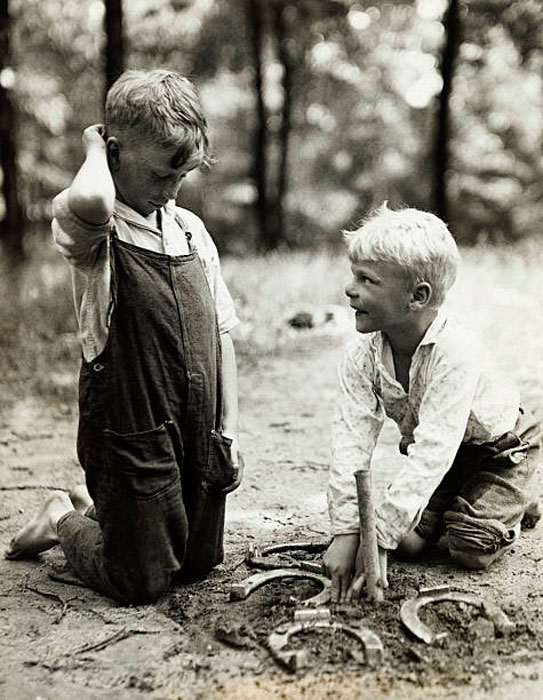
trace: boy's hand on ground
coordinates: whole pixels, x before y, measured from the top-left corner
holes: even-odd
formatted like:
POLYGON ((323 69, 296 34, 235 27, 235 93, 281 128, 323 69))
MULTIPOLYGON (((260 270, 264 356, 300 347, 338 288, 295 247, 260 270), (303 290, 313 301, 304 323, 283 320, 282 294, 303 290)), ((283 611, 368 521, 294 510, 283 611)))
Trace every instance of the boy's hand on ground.
MULTIPOLYGON (((356 567, 355 576, 346 595, 346 601, 350 602, 358 600, 366 580, 364 569, 362 553, 362 547, 359 547, 356 559, 356 567)), ((377 583, 383 590, 389 587, 387 568, 387 550, 378 546, 378 579, 377 583)))
POLYGON ((99 146, 101 148, 105 150, 106 149, 105 134, 105 128, 103 124, 95 124, 88 127, 84 130, 82 138, 86 154, 93 147, 99 146))
POLYGON ((323 565, 326 572, 331 579, 332 583, 330 591, 332 602, 344 602, 351 583, 352 575, 355 565, 355 561, 359 545, 359 536, 357 532, 352 534, 336 535, 325 554, 323 560, 323 565))

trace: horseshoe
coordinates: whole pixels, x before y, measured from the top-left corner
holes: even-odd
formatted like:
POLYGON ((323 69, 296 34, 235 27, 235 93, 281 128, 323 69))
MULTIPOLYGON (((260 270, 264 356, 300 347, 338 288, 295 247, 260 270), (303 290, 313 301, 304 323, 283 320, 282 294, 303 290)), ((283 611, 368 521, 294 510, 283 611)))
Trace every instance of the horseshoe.
POLYGON ((266 569, 273 569, 279 566, 283 568, 299 568, 319 574, 322 574, 322 565, 316 563, 312 561, 298 560, 290 556, 286 562, 284 559, 279 560, 268 555, 278 553, 287 552, 291 550, 304 550, 310 552, 319 552, 324 550, 328 546, 328 542, 311 541, 294 541, 263 547, 252 545, 249 547, 247 555, 247 562, 251 567, 266 569))
POLYGON ((243 600, 260 587, 272 581, 284 578, 289 578, 308 579, 320 583, 323 589, 320 593, 302 602, 303 605, 315 605, 313 606, 325 605, 330 599, 330 592, 331 580, 319 573, 285 568, 253 574, 241 582, 232 584, 230 591, 230 600, 243 600))
POLYGON ((447 585, 428 588, 421 588, 417 596, 405 601, 400 608, 400 619, 405 626, 415 637, 429 645, 439 642, 448 636, 448 632, 434 632, 424 623, 419 619, 419 612, 421 608, 431 603, 437 603, 445 601, 463 602, 476 607, 483 612, 486 617, 493 622, 497 630, 504 635, 515 629, 515 625, 507 616, 499 606, 483 599, 479 596, 462 591, 451 590, 447 585))
POLYGON ((332 622, 330 618, 330 611, 325 609, 311 611, 311 617, 308 610, 295 611, 293 624, 280 626, 268 636, 268 647, 273 657, 288 669, 294 672, 308 666, 308 653, 305 649, 297 650, 284 650, 293 635, 305 632, 322 629, 327 629, 333 632, 342 631, 355 638, 362 646, 364 650, 364 658, 366 665, 373 667, 380 665, 383 657, 383 648, 379 637, 368 628, 349 626, 340 622, 332 622))

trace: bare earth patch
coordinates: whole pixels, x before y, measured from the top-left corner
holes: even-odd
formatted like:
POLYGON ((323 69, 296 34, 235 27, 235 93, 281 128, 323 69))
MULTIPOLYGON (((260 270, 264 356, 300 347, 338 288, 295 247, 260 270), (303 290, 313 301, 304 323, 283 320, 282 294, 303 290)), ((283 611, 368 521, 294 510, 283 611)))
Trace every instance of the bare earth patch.
MULTIPOLYGON (((485 574, 457 569, 444 552, 436 547, 421 564, 390 561, 391 587, 383 604, 332 608, 333 617, 348 624, 358 620, 381 637, 385 653, 383 664, 374 670, 360 664, 360 647, 345 634, 310 633, 292 639, 292 646, 309 650, 310 668, 294 675, 276 664, 266 648, 267 636, 276 625, 291 621, 297 602, 319 591, 315 584, 294 580, 266 585, 243 601, 229 601, 229 587, 254 572, 244 561, 247 545, 297 540, 327 540, 328 530, 325 495, 329 445, 329 429, 335 394, 335 367, 344 339, 301 333, 276 354, 240 367, 242 439, 248 469, 242 488, 229 498, 225 561, 206 580, 175 589, 155 605, 125 608, 80 586, 58 582, 50 577, 62 571, 64 560, 58 546, 32 562, 0 561, 1 698, 132 698, 142 696, 161 698, 341 698, 345 697, 442 698, 447 697, 502 698, 538 697, 543 687, 543 526, 526 532, 508 555, 485 574), (425 623, 449 634, 440 646, 428 646, 410 636, 399 621, 399 605, 421 587, 445 584, 481 595, 500 605, 515 625, 514 631, 504 636, 473 606, 445 602, 423 611, 425 623)), ((75 406, 69 401, 55 403, 29 398, 6 412, 0 422, 0 544, 4 550, 12 536, 35 512, 49 489, 74 487, 82 479, 75 457, 75 406)), ((389 466, 397 459, 392 433, 386 433, 376 460, 389 466)), ((541 480, 533 487, 541 495, 541 480)))

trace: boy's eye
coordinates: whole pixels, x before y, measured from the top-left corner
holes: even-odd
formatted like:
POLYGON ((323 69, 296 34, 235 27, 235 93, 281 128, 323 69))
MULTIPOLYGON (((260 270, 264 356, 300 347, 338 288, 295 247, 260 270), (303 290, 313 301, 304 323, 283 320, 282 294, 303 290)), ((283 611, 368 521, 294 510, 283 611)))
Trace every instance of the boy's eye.
POLYGON ((165 180, 169 178, 169 174, 165 174, 165 175, 159 173, 153 172, 153 176, 158 180, 165 180))
POLYGON ((365 275, 359 275, 358 278, 362 283, 371 283, 373 280, 367 276, 365 275))

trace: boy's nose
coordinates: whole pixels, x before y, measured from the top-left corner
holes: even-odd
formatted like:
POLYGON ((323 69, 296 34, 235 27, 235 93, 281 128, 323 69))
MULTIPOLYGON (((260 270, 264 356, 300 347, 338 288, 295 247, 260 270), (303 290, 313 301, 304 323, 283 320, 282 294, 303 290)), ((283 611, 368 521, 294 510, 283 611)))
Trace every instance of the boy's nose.
POLYGON ((177 175, 169 180, 167 185, 165 189, 165 194, 168 195, 168 199, 175 199, 178 193, 181 186, 183 177, 177 175))
POLYGON ((180 182, 177 183, 177 182, 170 185, 166 188, 165 193, 166 194, 168 199, 175 199, 177 195, 180 188, 180 182))
POLYGON ((354 283, 350 282, 346 285, 345 290, 345 294, 350 298, 351 298, 357 295, 353 288, 353 284, 354 283))

